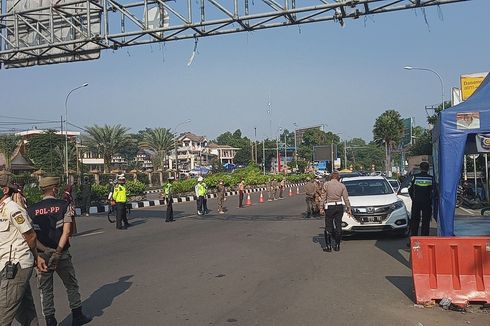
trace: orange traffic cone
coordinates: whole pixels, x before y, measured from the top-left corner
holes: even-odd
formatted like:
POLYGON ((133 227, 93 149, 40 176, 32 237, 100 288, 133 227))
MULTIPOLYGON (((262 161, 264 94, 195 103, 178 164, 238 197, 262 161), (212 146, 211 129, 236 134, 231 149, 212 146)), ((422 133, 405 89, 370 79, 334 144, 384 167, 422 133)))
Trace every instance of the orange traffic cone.
POLYGON ((299 196, 300 192, 299 187, 298 185, 296 188, 296 194, 298 194, 299 196))
POLYGON ((293 196, 292 189, 290 186, 289 191, 289 197, 293 196))
POLYGON ((246 200, 246 206, 248 206, 252 205, 250 193, 249 192, 246 200))
POLYGON ((259 203, 264 203, 265 202, 264 199, 262 191, 260 193, 259 199, 259 203))

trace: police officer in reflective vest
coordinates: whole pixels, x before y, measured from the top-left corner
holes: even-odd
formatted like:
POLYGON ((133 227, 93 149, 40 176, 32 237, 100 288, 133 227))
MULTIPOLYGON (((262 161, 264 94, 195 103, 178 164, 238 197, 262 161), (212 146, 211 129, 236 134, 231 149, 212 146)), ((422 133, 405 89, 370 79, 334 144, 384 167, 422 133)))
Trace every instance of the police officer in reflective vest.
POLYGON ((26 211, 11 199, 14 192, 13 185, 10 180, 10 175, 3 173, 0 177, 0 266, 1 270, 0 275, 0 325, 10 325, 15 318, 22 325, 38 325, 37 316, 29 281, 33 271, 33 266, 36 265, 39 270, 43 271, 47 270, 45 262, 43 258, 37 257, 36 244, 36 234, 32 227, 26 211))
POLYGON ((55 315, 54 295, 53 290, 53 275, 55 271, 61 279, 66 289, 70 308, 72 311, 72 326, 84 325, 92 320, 86 316, 82 312, 81 300, 78 283, 68 247, 70 247, 69 240, 71 233, 72 216, 68 209, 68 203, 63 200, 55 198, 59 188, 59 178, 55 177, 45 177, 38 183, 43 193, 43 199, 39 202, 32 205, 28 208, 29 215, 32 219, 33 227, 37 235, 38 243, 38 250, 48 263, 48 271, 38 273, 38 284, 41 295, 42 310, 45 318, 47 326, 57 326, 57 321, 55 315))
POLYGON ((116 204, 116 229, 127 229, 129 223, 126 214, 127 191, 125 186, 126 180, 123 174, 118 177, 118 184, 114 187, 114 191, 112 197, 116 204))
POLYGON ((198 197, 198 215, 204 215, 208 213, 207 204, 207 197, 206 199, 207 193, 207 186, 203 181, 202 175, 198 177, 198 182, 195 187, 196 196, 198 197))
POLYGON ((433 185, 434 181, 433 176, 428 174, 429 167, 429 163, 425 162, 421 162, 420 165, 421 172, 417 174, 413 175, 412 179, 409 185, 409 194, 412 200, 411 217, 410 228, 411 232, 411 236, 417 236, 421 217, 422 212, 422 221, 421 236, 428 236, 430 232, 430 222, 432 214, 432 203, 434 191, 433 185))
POLYGON ((173 183, 174 179, 175 178, 171 177, 167 180, 169 181, 164 185, 163 189, 164 199, 165 197, 167 207, 166 216, 165 222, 172 222, 174 221, 173 210, 173 183))

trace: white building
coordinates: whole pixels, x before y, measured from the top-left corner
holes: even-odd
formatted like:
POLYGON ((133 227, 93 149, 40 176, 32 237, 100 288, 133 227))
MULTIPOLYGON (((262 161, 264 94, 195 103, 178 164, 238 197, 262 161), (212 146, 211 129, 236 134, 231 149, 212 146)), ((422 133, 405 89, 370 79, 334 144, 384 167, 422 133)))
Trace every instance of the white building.
POLYGON ((221 145, 213 143, 209 144, 207 149, 207 153, 218 158, 220 162, 221 165, 228 163, 234 163, 234 159, 237 152, 241 148, 235 148, 228 145, 221 145))
MULTIPOLYGON (((204 136, 199 136, 194 134, 190 132, 186 132, 177 137, 177 147, 179 167, 180 170, 190 170, 194 169, 198 165, 208 165, 208 158, 206 149, 208 144, 208 139, 204 136)), ((174 166, 175 158, 175 151, 172 151, 169 157, 169 167, 171 170, 174 166)))

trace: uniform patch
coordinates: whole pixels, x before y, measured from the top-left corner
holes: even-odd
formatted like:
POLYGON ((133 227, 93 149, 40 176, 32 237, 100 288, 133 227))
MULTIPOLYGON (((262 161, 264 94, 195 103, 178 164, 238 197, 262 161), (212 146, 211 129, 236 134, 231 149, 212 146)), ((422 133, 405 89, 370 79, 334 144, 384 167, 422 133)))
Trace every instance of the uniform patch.
POLYGON ((14 212, 13 217, 17 223, 18 224, 23 224, 25 222, 25 218, 22 213, 22 211, 21 213, 20 211, 15 213, 14 212))

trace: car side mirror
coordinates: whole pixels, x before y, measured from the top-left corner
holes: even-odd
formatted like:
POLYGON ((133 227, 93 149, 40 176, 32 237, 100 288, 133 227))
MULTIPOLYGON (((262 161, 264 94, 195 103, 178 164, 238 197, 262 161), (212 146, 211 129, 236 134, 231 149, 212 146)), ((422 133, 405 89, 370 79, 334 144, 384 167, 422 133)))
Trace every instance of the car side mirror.
POLYGON ((404 195, 409 194, 408 188, 406 187, 401 189, 400 190, 400 194, 404 195))

